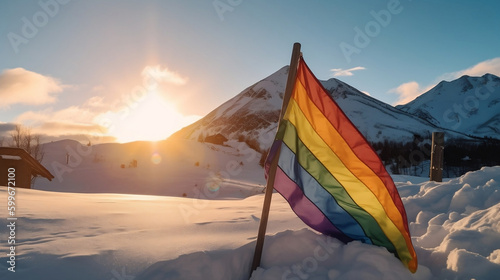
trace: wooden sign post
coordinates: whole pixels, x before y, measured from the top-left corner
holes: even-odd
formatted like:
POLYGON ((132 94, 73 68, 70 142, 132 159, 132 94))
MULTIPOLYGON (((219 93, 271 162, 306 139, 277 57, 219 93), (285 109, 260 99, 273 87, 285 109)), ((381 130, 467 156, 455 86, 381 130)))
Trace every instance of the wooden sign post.
POLYGON ((432 135, 431 163, 430 166, 430 181, 442 182, 443 161, 444 155, 444 132, 433 132, 432 135))

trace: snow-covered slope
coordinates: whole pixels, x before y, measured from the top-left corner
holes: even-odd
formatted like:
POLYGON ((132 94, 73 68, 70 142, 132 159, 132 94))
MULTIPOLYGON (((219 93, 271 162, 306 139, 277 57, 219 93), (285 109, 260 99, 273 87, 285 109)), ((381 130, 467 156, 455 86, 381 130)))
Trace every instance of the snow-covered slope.
POLYGON ((449 82, 443 81, 427 92, 421 95, 414 100, 404 105, 397 106, 397 108, 416 115, 431 122, 436 125, 441 127, 458 131, 465 134, 483 137, 489 137, 500 138, 500 78, 491 74, 486 74, 481 77, 477 77, 463 76, 456 80, 449 82))
MULTIPOLYGON (((339 106, 369 142, 378 142, 386 140, 400 141, 403 142, 413 140, 414 135, 419 135, 425 137, 429 137, 433 131, 439 130, 437 127, 426 121, 395 108, 390 105, 369 96, 365 94, 345 83, 336 79, 330 79, 330 80, 322 82, 324 87, 330 92, 332 96, 339 106)), ((449 136, 457 137, 458 136, 450 131, 449 136)))
MULTIPOLYGON (((45 157, 43 163, 56 178, 51 183, 44 179, 38 179, 34 188, 47 190, 78 192, 96 192, 163 195, 195 197, 199 196, 198 189, 207 184, 233 186, 224 189, 234 197, 246 197, 260 191, 265 183, 262 169, 258 164, 260 153, 264 153, 270 146, 274 137, 289 67, 284 67, 273 74, 246 89, 198 121, 178 132, 167 140, 158 142, 136 142, 124 144, 103 144, 87 147, 75 141, 66 140, 45 144, 45 157), (223 146, 200 141, 219 133, 228 139, 223 146), (246 183, 252 178, 257 178, 258 185, 246 183), (86 170, 92 170, 93 178, 88 177, 86 170)), ((458 94, 464 100, 463 109, 477 101, 477 109, 466 118, 456 115, 460 122, 454 125, 448 124, 449 129, 468 128, 463 133, 497 137, 500 130, 500 78, 492 75, 486 75, 480 78, 463 77, 453 82, 442 82, 435 88, 408 104, 398 109, 375 99, 336 79, 321 82, 343 110, 369 141, 376 142, 385 140, 412 141, 415 134, 429 138, 432 131, 438 130, 437 126, 446 125, 436 115, 446 112, 446 107, 452 108, 461 100, 454 97, 458 94)), ((448 131, 448 136, 459 137, 465 136, 448 131)))
POLYGON ((123 144, 113 143, 85 146, 76 141, 66 140, 44 144, 45 155, 42 163, 55 177, 52 181, 42 178, 36 179, 34 189, 68 192, 146 194, 194 197, 211 197, 210 193, 204 194, 201 190, 209 184, 211 190, 216 190, 224 185, 223 192, 218 194, 224 197, 242 198, 261 192, 265 181, 262 168, 258 164, 260 154, 243 143, 238 142, 230 146, 223 146, 182 139, 170 139, 165 141, 151 142, 135 142, 123 144))
MULTIPOLYGON (((195 140, 202 140, 207 136, 220 134, 229 139, 245 141, 258 150, 265 151, 270 147, 276 131, 277 123, 282 104, 282 100, 289 68, 284 67, 273 74, 246 89, 216 109, 200 120, 174 134, 171 138, 185 138, 195 140)), ((368 140, 373 142, 377 142, 386 140, 411 141, 415 134, 426 136, 437 129, 434 125, 428 122, 375 99, 340 81, 333 78, 322 83, 346 114, 368 140)))
MULTIPOLYGON (((36 190, 18 189, 16 195, 16 273, 8 272, 7 239, 10 229, 5 226, 8 211, 0 211, 0 219, 5 223, 0 228, 0 234, 5 237, 0 243, 0 279, 81 280, 133 280, 178 279, 231 280, 248 279, 262 205, 263 194, 244 199, 214 200, 138 195, 59 193, 36 190)), ((310 230, 300 221, 280 195, 274 194, 261 266, 252 276, 252 280, 297 279, 408 279, 428 280, 441 279, 497 279, 500 272, 500 166, 485 168, 442 183, 421 182, 421 178, 398 176, 393 177, 407 211, 412 235, 419 262, 417 273, 412 275, 387 249, 356 242, 345 244, 310 230)), ((0 201, 7 201, 6 187, 0 187, 0 201)), ((221 192, 219 198, 224 199, 223 188, 214 192, 221 192)), ((95 175, 88 169, 86 175, 90 178, 95 175)))
POLYGON ((203 118, 189 126, 182 129, 170 137, 173 138, 185 138, 194 140, 198 140, 207 136, 221 134, 230 139, 251 142, 252 140, 256 143, 255 148, 265 150, 270 147, 275 134, 285 88, 289 67, 285 66, 276 72, 246 89, 211 112, 203 118))

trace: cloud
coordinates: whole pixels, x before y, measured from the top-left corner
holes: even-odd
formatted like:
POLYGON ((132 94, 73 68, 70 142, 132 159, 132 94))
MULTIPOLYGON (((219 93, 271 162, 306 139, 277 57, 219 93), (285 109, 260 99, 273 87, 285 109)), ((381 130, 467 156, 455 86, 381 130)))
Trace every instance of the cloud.
POLYGON ((102 92, 107 88, 103 85, 99 85, 92 87, 91 92, 102 92))
POLYGON ((462 70, 454 72, 444 74, 437 78, 438 82, 442 80, 446 80, 450 81, 458 78, 464 75, 475 76, 482 76, 487 73, 493 74, 500 77, 500 56, 489 60, 483 61, 469 68, 462 70))
MULTIPOLYGON (((67 139, 72 139, 80 142, 86 144, 90 142, 94 144, 103 143, 116 142, 116 137, 112 136, 106 134, 106 128, 97 124, 83 124, 60 121, 55 121, 51 122, 45 122, 36 127, 29 126, 31 132, 40 135, 42 143, 67 139)), ((13 123, 0 123, 0 146, 8 146, 12 142, 11 137, 11 133, 17 124, 13 123)))
POLYGON ((168 83, 178 85, 183 85, 187 83, 188 79, 187 77, 184 77, 175 72, 170 70, 166 67, 162 69, 160 65, 154 66, 146 66, 142 72, 142 75, 145 80, 145 85, 156 85, 159 83, 168 83))
POLYGON ((420 85, 416 82, 413 81, 402 84, 396 88, 389 90, 389 93, 395 93, 399 95, 399 97, 395 104, 405 104, 411 101, 420 95, 422 92, 420 85))
POLYGON ((6 69, 0 75, 0 108, 9 106, 15 104, 38 105, 52 103, 56 101, 54 94, 63 91, 63 85, 57 80, 51 77, 42 75, 22 68, 6 69))
POLYGON ((104 102, 104 97, 100 96, 94 96, 90 98, 84 103, 84 106, 96 109, 103 108, 107 107, 109 105, 104 102))
POLYGON ((69 139, 75 140, 83 144, 86 144, 90 142, 91 144, 95 144, 106 143, 116 142, 116 138, 112 136, 104 135, 92 135, 77 133, 79 134, 50 135, 49 135, 42 134, 42 136, 41 134, 42 142, 47 143, 47 142, 64 140, 69 139))
POLYGON ((329 70, 335 73, 333 75, 334 77, 341 76, 351 76, 354 74, 351 72, 356 71, 363 70, 367 69, 364 67, 359 66, 348 69, 339 69, 341 68, 333 69, 329 70))
POLYGON ((78 123, 59 121, 48 121, 50 122, 45 122, 39 127, 39 131, 48 132, 53 135, 89 134, 103 134, 107 132, 106 128, 97 124, 91 123, 78 123))
POLYGON ((16 117, 15 122, 30 126, 37 126, 45 122, 49 122, 53 120, 61 120, 74 122, 79 123, 91 123, 96 113, 88 109, 77 106, 71 106, 61 110, 55 111, 48 109, 40 111, 27 111, 16 117))
POLYGON ((487 73, 493 74, 500 77, 500 57, 486 60, 466 69, 448 73, 441 75, 435 79, 433 83, 425 87, 420 86, 416 81, 413 81, 402 84, 396 88, 389 90, 389 93, 395 93, 399 95, 398 99, 393 105, 405 104, 411 101, 420 95, 426 92, 436 86, 440 82, 444 80, 451 81, 459 78, 464 75, 475 76, 482 76, 487 73))
MULTIPOLYGON (((78 104, 59 109, 52 106, 47 106, 25 111, 15 117, 12 122, 17 123, 30 128, 33 133, 44 135, 42 141, 45 142, 49 139, 57 139, 66 135, 72 138, 76 135, 83 135, 95 137, 101 140, 92 140, 92 142, 100 142, 104 139, 117 141, 112 129, 117 127, 128 131, 132 134, 137 127, 142 126, 146 127, 153 118, 140 120, 140 109, 152 114, 167 113, 168 117, 172 117, 173 111, 163 107, 155 111, 150 108, 144 99, 154 93, 159 97, 169 85, 182 85, 188 82, 188 78, 166 68, 157 65, 145 67, 141 73, 143 84, 134 88, 132 94, 127 94, 118 99, 111 100, 105 95, 107 91, 105 85, 85 86, 86 91, 95 95, 78 104), (133 129, 122 119, 129 115, 133 115, 141 123, 133 129), (137 87, 145 96, 134 94, 137 87), (112 119, 108 116, 116 116, 112 119)), ((19 68, 4 71, 0 76, 0 102, 6 107, 12 104, 24 103, 29 104, 48 104, 57 100, 53 94, 69 87, 52 78, 19 68)), ((0 137, 8 131, 10 127, 0 122, 0 137)), ((156 101, 152 103, 158 105, 156 101)))
POLYGON ((54 136, 67 135, 79 135, 77 134, 87 135, 91 134, 98 135, 103 135, 108 132, 105 127, 96 123, 95 120, 98 115, 107 110, 103 104, 103 99, 99 97, 92 97, 85 102, 80 106, 71 106, 60 110, 54 111, 52 109, 48 109, 36 111, 28 111, 21 114, 15 118, 14 122, 30 127, 34 133, 54 136))
MULTIPOLYGON (((40 113, 31 112, 23 116, 24 119, 28 118, 32 121, 37 118, 41 118, 44 120, 38 120, 34 126, 22 124, 23 126, 29 128, 32 133, 40 135, 42 142, 46 142, 52 140, 60 138, 59 140, 66 138, 69 134, 74 140, 76 135, 78 139, 83 140, 93 138, 93 142, 103 142, 101 141, 95 141, 95 139, 102 138, 110 139, 115 137, 104 135, 108 130, 104 127, 94 123, 79 123, 69 120, 45 121, 49 116, 48 114, 44 115, 40 113)), ((11 133, 20 122, 13 123, 4 123, 0 122, 0 146, 7 145, 11 142, 11 133)))
POLYGON ((16 124, 12 123, 10 123, 0 122, 0 134, 2 134, 2 133, 11 131, 15 129, 16 124))
POLYGON ((16 124, 14 123, 12 123, 0 122, 0 147, 9 145, 11 139, 10 135, 11 133, 15 128, 16 124))

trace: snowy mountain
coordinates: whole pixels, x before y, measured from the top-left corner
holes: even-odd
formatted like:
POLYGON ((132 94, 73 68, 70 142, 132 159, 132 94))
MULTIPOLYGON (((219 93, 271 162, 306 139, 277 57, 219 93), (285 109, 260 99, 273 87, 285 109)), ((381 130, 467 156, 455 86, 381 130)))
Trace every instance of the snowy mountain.
POLYGON ((397 106, 397 108, 409 113, 416 115, 438 126, 474 136, 499 138, 500 130, 500 78, 491 74, 486 74, 481 77, 477 77, 463 76, 456 80, 449 82, 443 81, 425 93, 421 95, 414 100, 404 105, 397 106))
MULTIPOLYGON (((202 141, 208 137, 220 134, 228 139, 246 142, 252 147, 259 151, 266 151, 270 146, 275 134, 287 78, 289 66, 287 66, 249 87, 217 108, 206 116, 193 124, 182 129, 172 136, 202 141)), ((411 114, 400 110, 373 98, 348 85, 336 79, 332 78, 322 83, 346 114, 368 140, 372 142, 377 142, 386 140, 411 141, 415 134, 427 136, 433 131, 437 130, 437 126, 411 114)))
MULTIPOLYGON (((430 136, 433 131, 439 130, 439 128, 430 123, 415 116, 402 111, 390 105, 369 96, 363 93, 351 86, 339 80, 333 78, 322 82, 322 83, 343 111, 356 126, 361 133, 371 142, 378 142, 386 140, 403 141, 412 141, 414 135, 430 136)), ((457 137, 455 133, 450 132, 450 136, 457 137)))
POLYGON ((283 94, 284 94, 289 67, 285 66, 268 77, 258 82, 244 90, 233 98, 223 104, 195 123, 182 129, 173 135, 172 138, 178 137, 196 140, 201 140, 208 136, 212 135, 221 134, 229 139, 251 142, 252 140, 257 141, 255 149, 266 150, 270 145, 274 137, 282 103, 283 94))
MULTIPOLYGON (((44 144, 45 156, 43 163, 56 178, 51 182, 39 178, 35 188, 43 190, 93 193, 99 192, 199 197, 201 189, 207 184, 213 185, 217 188, 224 187, 224 196, 239 198, 260 192, 265 182, 259 162, 260 156, 270 147, 275 134, 289 67, 284 67, 273 74, 249 87, 217 108, 202 119, 179 131, 167 140, 154 143, 146 142, 136 142, 123 144, 111 143, 87 147, 75 141, 67 140, 44 144), (98 180, 89 185, 87 175, 90 169, 98 180), (258 184, 248 183, 258 178, 258 184)), ((411 142, 415 134, 429 138, 432 131, 441 130, 440 126, 447 128, 448 137, 467 137, 463 134, 451 132, 453 128, 464 133, 496 137, 500 129, 500 78, 492 75, 486 75, 480 78, 464 77, 452 82, 441 82, 438 86, 399 109, 375 99, 336 79, 331 79, 322 83, 339 105, 367 139, 372 142, 388 140, 411 142), (458 112, 454 116, 460 121, 454 125, 439 118, 439 114, 457 108, 470 109, 473 104, 476 108, 464 118, 458 112)), ((422 172, 429 168, 421 166, 422 172)), ((405 154, 400 150, 398 155, 405 154)))

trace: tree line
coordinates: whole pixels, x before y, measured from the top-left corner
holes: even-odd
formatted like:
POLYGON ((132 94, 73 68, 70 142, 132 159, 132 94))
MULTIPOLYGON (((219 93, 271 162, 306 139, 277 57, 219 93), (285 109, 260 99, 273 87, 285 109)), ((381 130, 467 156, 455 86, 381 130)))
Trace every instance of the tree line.
MULTIPOLYGON (((450 139, 445 142, 444 147, 443 176, 448 177, 453 177, 462 175, 470 171, 477 170, 485 166, 491 166, 500 165, 500 140, 492 138, 485 138, 472 140, 462 139, 450 139)), ((428 161, 430 161, 431 151, 431 140, 422 138, 416 135, 414 141, 404 143, 393 141, 387 141, 370 143, 385 165, 394 174, 400 174, 420 176, 424 173, 428 174, 429 170, 428 161)))
MULTIPOLYGON (((452 139, 445 141, 443 167, 443 176, 448 178, 462 175, 470 171, 478 170, 482 167, 500 165, 500 140, 492 138, 470 140, 462 139, 452 139)), ((431 139, 428 137, 423 137, 415 134, 412 142, 383 141, 370 143, 373 148, 379 156, 386 168, 393 174, 417 176, 429 176, 430 161, 431 155, 431 139)), ((269 150, 262 152, 259 164, 263 167, 269 150)))
MULTIPOLYGON (((27 127, 20 125, 16 125, 8 137, 0 137, 0 147, 7 147, 22 148, 36 160, 41 163, 43 159, 45 154, 41 140, 41 135, 32 133, 31 129, 27 127)), ((33 184, 36 177, 32 177, 31 183, 33 184)))

